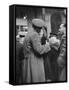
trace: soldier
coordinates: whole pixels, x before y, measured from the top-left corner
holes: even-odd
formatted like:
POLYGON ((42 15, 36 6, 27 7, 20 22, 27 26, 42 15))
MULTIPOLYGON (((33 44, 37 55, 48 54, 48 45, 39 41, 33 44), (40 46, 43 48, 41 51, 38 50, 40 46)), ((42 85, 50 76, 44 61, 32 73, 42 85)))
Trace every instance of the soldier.
POLYGON ((24 57, 24 61, 23 65, 24 63, 23 68, 23 79, 24 83, 32 83, 45 82, 45 76, 44 65, 43 58, 43 54, 49 52, 51 50, 50 47, 49 43, 47 43, 43 45, 41 45, 41 43, 40 32, 42 28, 44 25, 44 21, 40 19, 33 19, 32 22, 32 28, 29 30, 27 31, 29 31, 25 38, 23 43, 24 57))

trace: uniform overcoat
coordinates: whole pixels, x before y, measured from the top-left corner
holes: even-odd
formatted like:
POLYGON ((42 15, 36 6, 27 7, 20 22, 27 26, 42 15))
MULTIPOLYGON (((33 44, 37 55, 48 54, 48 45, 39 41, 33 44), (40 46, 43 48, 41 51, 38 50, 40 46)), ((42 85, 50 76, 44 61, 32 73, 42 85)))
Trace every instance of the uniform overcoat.
POLYGON ((44 44, 46 45, 41 45, 40 37, 38 33, 32 28, 31 28, 25 38, 23 44, 24 59, 23 68, 23 79, 24 83, 32 83, 45 82, 45 74, 44 67, 43 56, 41 56, 45 53, 49 52, 50 50, 50 46, 47 44, 48 45, 44 44))

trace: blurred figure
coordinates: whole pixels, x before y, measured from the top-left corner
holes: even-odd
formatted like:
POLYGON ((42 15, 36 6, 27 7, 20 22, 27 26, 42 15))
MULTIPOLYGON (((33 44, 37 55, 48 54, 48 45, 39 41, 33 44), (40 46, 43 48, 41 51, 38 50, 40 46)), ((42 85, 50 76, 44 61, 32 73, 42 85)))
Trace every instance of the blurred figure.
POLYGON ((22 68, 24 56, 23 53, 23 41, 22 37, 23 39, 22 32, 20 35, 19 33, 16 37, 16 84, 22 84, 23 83, 22 78, 22 68))
POLYGON ((66 79, 66 24, 61 24, 59 30, 59 34, 61 37, 60 38, 61 42, 60 47, 60 51, 59 56, 57 60, 59 67, 59 81, 65 81, 66 79))
POLYGON ((24 83, 34 83, 45 82, 45 74, 44 67, 43 54, 49 52, 50 50, 50 48, 49 43, 45 43, 44 45, 41 45, 41 41, 40 34, 41 30, 44 25, 44 21, 40 19, 33 19, 32 22, 32 28, 29 30, 27 31, 29 31, 24 40, 23 45, 24 49, 23 47, 24 51, 24 61, 23 65, 24 63, 23 68, 23 79, 24 83))

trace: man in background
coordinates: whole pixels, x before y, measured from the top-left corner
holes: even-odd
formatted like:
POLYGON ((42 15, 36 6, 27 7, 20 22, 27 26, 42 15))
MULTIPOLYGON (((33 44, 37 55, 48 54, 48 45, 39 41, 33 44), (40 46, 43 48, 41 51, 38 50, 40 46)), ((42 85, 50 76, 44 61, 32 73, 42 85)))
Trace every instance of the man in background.
POLYGON ((57 61, 59 68, 59 81, 65 81, 66 79, 66 24, 61 24, 59 30, 60 39, 61 41, 60 47, 59 51, 60 49, 59 55, 57 61))
POLYGON ((22 74, 22 68, 24 56, 23 53, 23 40, 24 38, 21 32, 19 32, 19 33, 16 37, 16 84, 22 84, 23 83, 22 74))

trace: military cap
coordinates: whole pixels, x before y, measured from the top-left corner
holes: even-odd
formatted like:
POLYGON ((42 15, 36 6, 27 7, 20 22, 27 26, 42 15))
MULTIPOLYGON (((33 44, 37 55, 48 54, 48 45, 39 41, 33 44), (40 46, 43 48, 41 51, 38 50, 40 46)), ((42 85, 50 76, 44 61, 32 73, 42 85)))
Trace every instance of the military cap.
POLYGON ((32 20, 32 24, 37 27, 43 27, 44 25, 44 21, 41 19, 36 18, 32 20))

